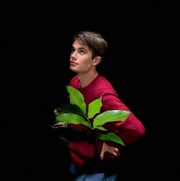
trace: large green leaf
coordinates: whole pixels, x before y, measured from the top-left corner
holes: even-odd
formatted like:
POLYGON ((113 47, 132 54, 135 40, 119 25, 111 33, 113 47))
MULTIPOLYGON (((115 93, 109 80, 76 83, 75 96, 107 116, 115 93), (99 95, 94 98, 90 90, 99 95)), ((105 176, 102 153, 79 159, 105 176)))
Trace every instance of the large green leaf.
POLYGON ((98 126, 95 128, 92 129, 98 129, 104 131, 108 131, 105 127, 101 126, 98 126))
POLYGON ((90 103, 89 102, 88 109, 88 118, 90 119, 94 117, 98 112, 99 114, 102 104, 102 97, 101 97, 97 99, 96 99, 90 103))
POLYGON ((105 141, 111 141, 122 145, 125 146, 125 144, 121 138, 117 135, 115 133, 109 132, 106 134, 98 134, 98 138, 105 141))
POLYGON ((84 114, 86 114, 86 104, 84 100, 84 98, 81 92, 73 87, 69 85, 66 86, 66 87, 68 94, 69 92, 70 100, 70 104, 72 104, 76 105, 81 109, 84 114))
POLYGON ((82 116, 86 119, 87 119, 87 117, 77 105, 69 104, 63 104, 61 105, 55 109, 56 111, 56 113, 57 115, 67 113, 71 113, 78 114, 82 116))
POLYGON ((60 122, 59 121, 68 123, 69 124, 81 124, 86 126, 90 128, 91 128, 91 124, 88 122, 81 116, 77 114, 71 113, 63 113, 65 114, 60 114, 56 116, 56 122, 60 122))
MULTIPOLYGON (((102 106, 102 97, 99 98, 89 103, 88 108, 88 113, 86 113, 86 104, 84 100, 84 98, 81 92, 73 87, 67 84, 66 88, 70 98, 70 104, 64 105, 61 106, 56 109, 56 121, 55 125, 60 126, 64 122, 68 124, 81 124, 86 126, 93 130, 98 129, 102 131, 108 131, 103 125, 108 122, 120 121, 124 121, 129 115, 130 113, 129 111, 119 110, 109 110, 102 113, 100 113, 100 110, 102 106), (89 120, 89 119, 94 118, 93 124, 92 126, 89 120)), ((121 145, 125 145, 121 138, 117 135, 111 132, 107 132, 109 133, 100 134, 96 134, 96 138, 107 141, 112 141, 121 144, 121 145)))
POLYGON ((110 110, 106 111, 100 114, 94 118, 93 124, 93 128, 96 128, 97 126, 101 126, 108 122, 121 121, 125 120, 129 115, 130 113, 129 111, 119 110, 110 110))

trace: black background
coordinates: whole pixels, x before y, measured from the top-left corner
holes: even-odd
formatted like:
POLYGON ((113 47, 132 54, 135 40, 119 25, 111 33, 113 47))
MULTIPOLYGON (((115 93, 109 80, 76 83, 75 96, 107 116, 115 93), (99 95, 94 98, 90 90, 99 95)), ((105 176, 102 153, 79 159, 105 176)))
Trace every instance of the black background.
POLYGON ((72 75, 68 68, 69 54, 74 33, 80 30, 92 30, 100 32, 108 41, 109 48, 105 58, 98 70, 110 80, 125 104, 136 114, 146 127, 146 135, 138 142, 130 146, 122 161, 118 166, 122 169, 122 176, 119 180, 140 180, 167 179, 174 180, 178 178, 179 153, 179 136, 178 132, 179 118, 179 66, 179 45, 180 41, 179 16, 178 6, 171 2, 152 1, 140 2, 98 1, 68 1, 59 3, 24 1, 13 1, 1 5, 1 47, 2 51, 1 66, 1 97, 2 123, 3 127, 2 136, 3 140, 1 145, 2 151, 2 174, 5 180, 10 178, 28 180, 36 179, 67 180, 66 176, 69 159, 66 148, 53 134, 50 128, 54 121, 53 113, 54 107, 65 100, 65 86, 72 75))

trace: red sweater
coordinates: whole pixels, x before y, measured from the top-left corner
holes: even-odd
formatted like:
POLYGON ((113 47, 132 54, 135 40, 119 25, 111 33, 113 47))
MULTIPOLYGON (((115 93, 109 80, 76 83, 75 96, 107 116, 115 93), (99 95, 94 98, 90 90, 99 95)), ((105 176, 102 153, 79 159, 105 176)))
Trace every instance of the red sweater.
MULTIPOLYGON (((108 110, 129 110, 129 108, 122 102, 118 96, 117 92, 115 90, 107 79, 101 75, 98 75, 87 87, 83 88, 81 87, 80 82, 78 77, 76 76, 72 78, 69 84, 70 85, 77 89, 83 94, 86 104, 87 105, 94 100, 102 96, 102 107, 101 112, 108 110)), ((106 124, 105 127, 110 131, 115 133, 120 136, 126 145, 140 139, 145 133, 145 129, 143 125, 139 119, 131 112, 131 113, 127 118, 126 120, 117 122, 111 122, 106 124)), ((102 145, 102 140, 98 140, 94 143, 87 141, 75 142, 73 141, 69 142, 69 147, 70 147, 76 150, 82 154, 90 158, 99 158, 100 153, 102 145)), ((80 156, 72 151, 70 149, 70 154, 73 162, 76 166, 80 167, 84 165, 87 161, 84 157, 80 156)), ((104 159, 112 159, 115 157, 111 155, 109 155, 111 154, 106 154, 104 159)), ((119 147, 120 146, 116 143, 112 142, 107 142, 107 144, 112 145, 119 147)), ((83 125, 72 125, 72 127, 77 127, 83 129, 85 129, 83 125)))

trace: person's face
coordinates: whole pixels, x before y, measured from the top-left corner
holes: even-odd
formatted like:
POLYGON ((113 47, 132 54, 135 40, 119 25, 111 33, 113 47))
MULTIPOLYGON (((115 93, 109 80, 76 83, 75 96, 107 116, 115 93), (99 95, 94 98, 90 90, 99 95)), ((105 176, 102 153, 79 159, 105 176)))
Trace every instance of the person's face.
POLYGON ((94 62, 92 58, 92 51, 85 45, 80 42, 81 41, 75 40, 72 45, 72 50, 70 56, 70 70, 77 73, 85 73, 91 70, 94 66, 94 62))

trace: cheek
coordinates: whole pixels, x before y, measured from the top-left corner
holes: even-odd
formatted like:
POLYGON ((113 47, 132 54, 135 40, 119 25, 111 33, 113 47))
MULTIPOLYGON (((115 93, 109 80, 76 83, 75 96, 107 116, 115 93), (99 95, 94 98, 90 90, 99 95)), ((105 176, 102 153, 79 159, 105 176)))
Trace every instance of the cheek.
POLYGON ((85 67, 89 69, 91 66, 92 68, 92 61, 88 60, 90 61, 86 61, 82 63, 82 66, 85 67))
POLYGON ((82 68, 86 71, 89 71, 91 69, 92 65, 93 64, 84 64, 82 68))

